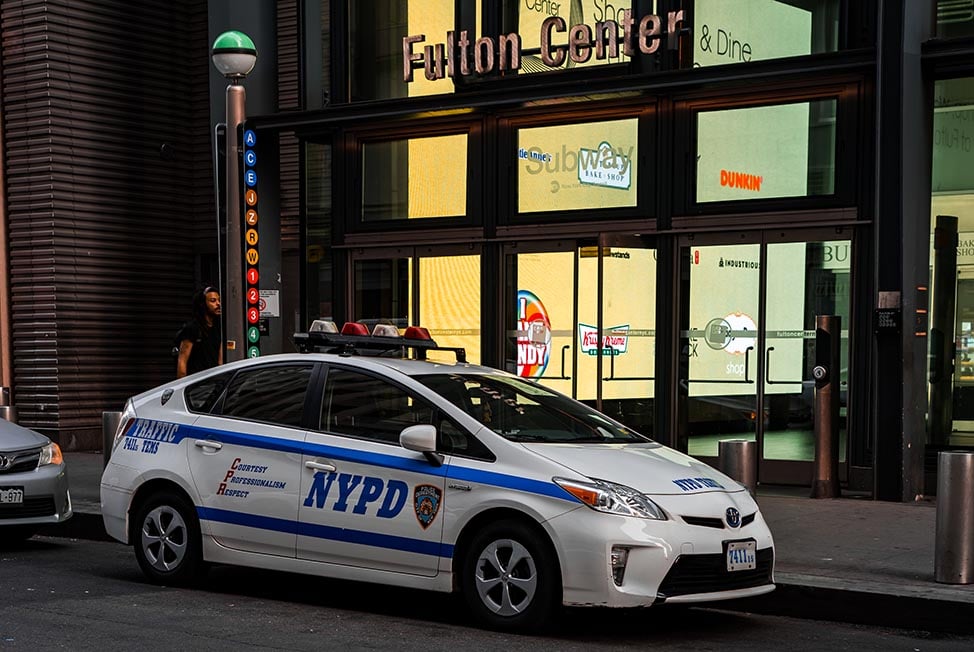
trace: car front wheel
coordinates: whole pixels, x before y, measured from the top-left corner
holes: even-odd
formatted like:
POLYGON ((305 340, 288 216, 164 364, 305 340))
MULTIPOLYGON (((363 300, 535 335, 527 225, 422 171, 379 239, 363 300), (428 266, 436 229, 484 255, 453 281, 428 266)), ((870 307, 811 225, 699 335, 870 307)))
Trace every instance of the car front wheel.
POLYGON ((494 629, 517 631, 536 629, 544 624, 555 610, 560 599, 558 567, 553 558, 554 554, 538 534, 522 523, 509 521, 491 524, 475 537, 463 565, 461 584, 464 597, 474 616, 484 624, 494 629))
POLYGON ((137 529, 135 533, 134 543, 137 560, 144 574, 153 582, 174 585, 186 584, 198 577, 203 568, 199 523, 192 506, 179 496, 168 492, 153 495, 139 509, 135 521, 137 529))

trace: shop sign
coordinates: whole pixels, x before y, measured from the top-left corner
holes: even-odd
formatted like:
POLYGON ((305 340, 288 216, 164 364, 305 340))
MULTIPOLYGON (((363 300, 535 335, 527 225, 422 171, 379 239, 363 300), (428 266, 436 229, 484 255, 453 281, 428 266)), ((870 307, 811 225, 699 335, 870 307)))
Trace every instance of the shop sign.
MULTIPOLYGON (((595 22, 594 28, 586 24, 568 25, 561 16, 551 16, 543 21, 540 28, 540 60, 546 67, 559 68, 568 60, 578 64, 586 63, 594 56, 597 61, 618 58, 620 51, 627 57, 657 52, 665 35, 668 50, 676 50, 685 31, 681 26, 685 19, 685 10, 669 11, 665 17, 666 25, 663 31, 663 16, 652 14, 644 15, 637 21, 629 8, 621 12, 623 21, 608 20, 595 22), (567 42, 556 44, 553 39, 563 40, 567 36, 567 42)), ((424 34, 405 36, 402 40, 404 82, 413 82, 413 67, 423 67, 426 79, 433 81, 446 77, 455 78, 474 74, 487 75, 496 71, 519 70, 521 66, 522 39, 519 33, 502 34, 495 38, 486 35, 472 42, 467 29, 457 32, 447 31, 445 43, 418 46, 427 40, 424 34)))
MULTIPOLYGON (((610 327, 607 333, 603 336, 601 350, 603 354, 609 356, 626 354, 628 347, 630 324, 610 327)), ((579 340, 581 353, 596 357, 600 351, 598 330, 595 326, 579 323, 579 340)))

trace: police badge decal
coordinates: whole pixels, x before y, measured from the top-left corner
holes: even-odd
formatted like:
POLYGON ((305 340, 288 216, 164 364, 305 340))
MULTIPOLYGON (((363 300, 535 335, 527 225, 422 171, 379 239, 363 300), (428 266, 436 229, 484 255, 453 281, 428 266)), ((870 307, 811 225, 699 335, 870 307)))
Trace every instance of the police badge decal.
POLYGON ((428 528, 436 518, 441 502, 442 491, 434 485, 423 484, 415 486, 414 493, 414 509, 418 520, 421 526, 424 530, 428 528))

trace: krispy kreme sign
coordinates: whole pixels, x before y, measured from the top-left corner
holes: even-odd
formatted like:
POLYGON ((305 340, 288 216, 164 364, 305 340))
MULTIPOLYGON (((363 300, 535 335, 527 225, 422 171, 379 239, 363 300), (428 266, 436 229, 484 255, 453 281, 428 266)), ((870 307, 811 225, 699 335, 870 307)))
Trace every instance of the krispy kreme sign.
MULTIPOLYGON (((627 8, 622 14, 622 21, 608 20, 595 22, 594 27, 587 24, 577 24, 569 27, 561 16, 549 16, 540 26, 540 60, 546 67, 557 68, 569 61, 579 64, 587 62, 594 56, 597 61, 624 56, 632 57, 638 54, 652 54, 658 50, 665 36, 667 50, 678 49, 685 16, 684 10, 670 11, 665 17, 649 13, 637 20, 627 8)), ((427 36, 421 34, 402 37, 404 82, 412 82, 414 69, 423 68, 425 78, 432 81, 446 77, 460 77, 474 74, 485 75, 498 71, 515 71, 521 68, 522 39, 519 33, 502 34, 496 37, 485 36, 472 41, 467 30, 447 32, 445 42, 424 45, 427 36)))

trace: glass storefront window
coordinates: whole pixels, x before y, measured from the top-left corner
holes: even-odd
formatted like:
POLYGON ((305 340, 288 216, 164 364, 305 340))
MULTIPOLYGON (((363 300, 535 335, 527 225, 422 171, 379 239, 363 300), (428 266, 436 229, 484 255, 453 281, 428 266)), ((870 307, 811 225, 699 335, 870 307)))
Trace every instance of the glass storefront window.
POLYGON ((391 220, 459 216, 466 214, 467 167, 467 134, 452 135, 381 142, 367 142, 362 145, 362 222, 391 220))
POLYGON ((419 96, 454 92, 453 81, 448 77, 431 81, 427 79, 422 68, 414 71, 413 82, 404 82, 403 67, 403 38, 412 35, 426 35, 427 42, 416 44, 420 53, 424 45, 442 42, 447 32, 455 29, 455 0, 358 0, 348 3, 349 55, 351 101, 359 101, 419 96))
POLYGON ((638 118, 578 124, 519 129, 517 138, 518 192, 518 212, 523 213, 637 206, 638 118))
MULTIPOLYGON (((372 327, 377 323, 392 324, 401 330, 410 324, 426 327, 438 345, 465 348, 468 362, 480 363, 481 284, 479 254, 459 256, 403 257, 355 260, 353 264, 353 319, 372 327)), ((430 360, 452 362, 456 359, 454 353, 433 351, 427 355, 430 360)))
POLYGON ((974 0, 937 0, 937 36, 943 38, 968 37, 974 35, 974 0))
POLYGON ((834 194, 835 181, 835 121, 837 102, 832 99, 779 105, 701 112, 697 115, 697 151, 696 201, 700 203, 721 201, 797 197, 834 194))
POLYGON ((929 444, 936 446, 974 446, 974 77, 939 81, 935 85, 933 132, 930 262, 931 268, 929 347, 929 444))
MULTIPOLYGON (((604 56, 599 56, 594 47, 583 52, 586 61, 577 61, 566 55, 560 65, 552 66, 545 63, 540 52, 542 27, 546 20, 553 17, 561 18, 565 23, 561 31, 552 30, 550 36, 552 46, 568 53, 569 31, 573 26, 585 26, 593 42, 601 40, 596 30, 597 24, 614 22, 619 35, 623 34, 623 12, 627 9, 632 9, 633 2, 598 0, 508 0, 504 3, 506 17, 513 18, 511 30, 522 36, 521 74, 573 69, 583 67, 628 63, 631 58, 624 54, 621 43, 613 57, 606 47, 604 56)), ((655 13, 657 4, 654 0, 646 13, 655 13)), ((641 16, 633 12, 637 21, 641 16)))
POLYGON ((332 275, 333 269, 331 251, 332 207, 331 190, 332 153, 330 144, 306 143, 304 156, 306 209, 305 230, 306 251, 305 256, 306 273, 305 312, 307 323, 299 326, 303 329, 308 327, 315 318, 332 319, 334 314, 332 300, 332 275))
POLYGON ((839 0, 749 0, 745 2, 728 2, 724 0, 694 0, 694 66, 698 67, 755 61, 836 51, 838 47, 840 4, 839 0))

